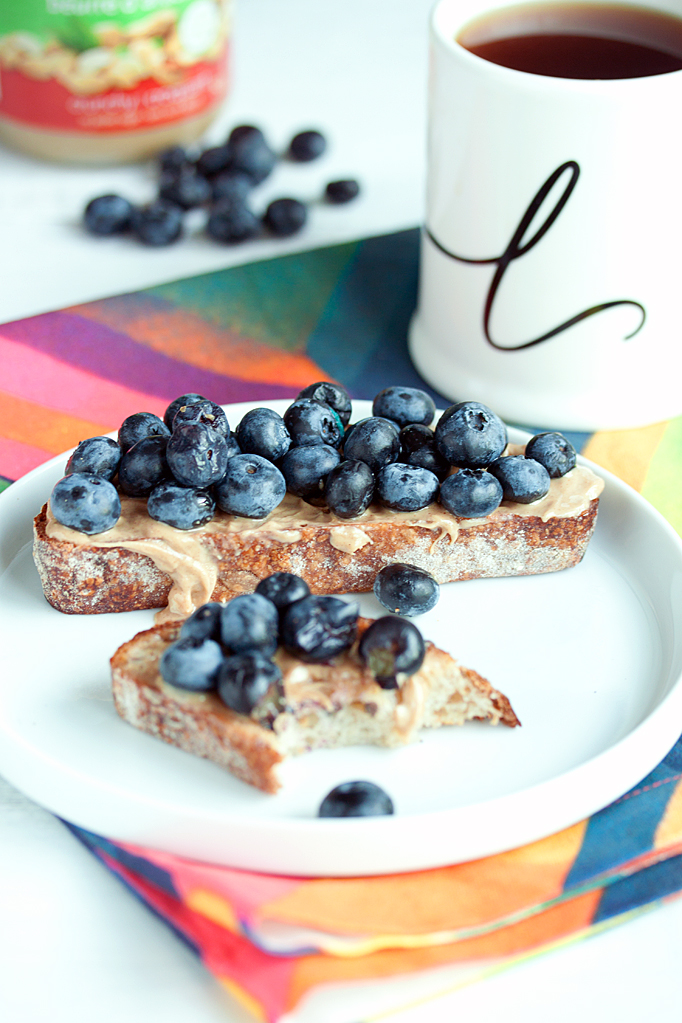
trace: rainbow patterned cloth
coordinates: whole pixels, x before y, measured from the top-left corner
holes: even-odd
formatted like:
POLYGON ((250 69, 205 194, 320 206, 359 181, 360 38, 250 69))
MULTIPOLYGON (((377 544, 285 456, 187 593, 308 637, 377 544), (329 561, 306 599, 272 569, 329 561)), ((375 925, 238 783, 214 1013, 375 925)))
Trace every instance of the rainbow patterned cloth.
MULTIPOLYGON (((449 965, 449 989, 485 977, 524 958, 600 931, 682 892, 682 738, 661 764, 635 788, 588 820, 531 845, 479 861, 415 873, 368 878, 314 879, 269 876, 193 862, 165 853, 121 844, 66 824, 91 851, 200 955, 207 968, 259 1019, 276 1020, 322 983, 387 977, 449 965)), ((369 398, 390 383, 425 387, 441 406, 448 401, 424 385, 411 364, 405 340, 416 300, 419 233, 414 230, 260 262, 0 325, 0 488, 86 437, 113 430, 131 413, 144 410, 160 414, 176 395, 194 390, 222 403, 295 396, 305 385, 319 379, 337 379, 355 398, 369 398)), ((620 476, 652 502, 682 534, 682 418, 640 429, 568 436, 583 454, 620 476)))

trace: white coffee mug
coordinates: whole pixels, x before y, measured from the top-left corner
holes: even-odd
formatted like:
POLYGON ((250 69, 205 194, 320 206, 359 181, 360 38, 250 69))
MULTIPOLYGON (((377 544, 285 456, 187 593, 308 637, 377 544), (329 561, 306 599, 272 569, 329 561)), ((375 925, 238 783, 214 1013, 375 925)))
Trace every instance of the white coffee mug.
MULTIPOLYGON (((510 422, 579 430, 634 427, 682 414, 682 132, 682 70, 648 77, 599 80, 557 78, 517 71, 475 56, 455 40, 462 27, 491 8, 491 0, 441 0, 432 14, 427 209, 422 241, 418 308, 410 329, 410 351, 423 378, 452 400, 479 400, 510 422)), ((682 0, 662 0, 660 9, 682 16, 682 0)))

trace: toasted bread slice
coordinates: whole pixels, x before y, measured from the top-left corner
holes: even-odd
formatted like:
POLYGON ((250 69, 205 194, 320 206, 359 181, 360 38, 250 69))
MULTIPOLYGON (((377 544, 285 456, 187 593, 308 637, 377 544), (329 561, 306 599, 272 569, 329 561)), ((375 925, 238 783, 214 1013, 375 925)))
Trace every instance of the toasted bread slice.
MULTIPOLYGON (((283 672, 283 709, 264 714, 260 720, 231 711, 214 693, 196 694, 165 684, 157 668, 163 651, 178 638, 180 624, 167 622, 139 634, 118 649, 111 660, 113 697, 118 714, 133 726, 193 754, 207 758, 228 769, 233 775, 265 792, 274 793, 281 787, 276 768, 287 757, 315 749, 367 744, 395 747, 411 742, 421 729, 460 724, 473 719, 513 727, 520 724, 507 698, 473 670, 460 666, 450 655, 427 642, 423 666, 398 689, 383 689, 359 659, 356 642, 351 649, 325 664, 304 664, 280 648, 274 658, 283 672)), ((358 620, 359 636, 372 622, 367 619, 358 620)))

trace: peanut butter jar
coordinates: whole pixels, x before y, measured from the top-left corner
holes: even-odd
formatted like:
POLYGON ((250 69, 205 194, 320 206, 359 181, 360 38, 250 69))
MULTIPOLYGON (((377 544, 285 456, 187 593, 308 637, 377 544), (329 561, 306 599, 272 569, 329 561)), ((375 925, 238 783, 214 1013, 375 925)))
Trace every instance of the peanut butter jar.
POLYGON ((75 163, 114 163, 142 159, 172 145, 187 145, 199 138, 216 115, 227 93, 231 0, 21 0, 0 0, 0 142, 40 158, 75 163))

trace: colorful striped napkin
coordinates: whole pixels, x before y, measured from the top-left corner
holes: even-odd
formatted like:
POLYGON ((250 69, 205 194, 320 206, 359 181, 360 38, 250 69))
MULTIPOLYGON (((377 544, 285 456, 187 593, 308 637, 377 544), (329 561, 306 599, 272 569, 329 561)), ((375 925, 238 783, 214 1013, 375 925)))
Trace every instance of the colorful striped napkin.
MULTIPOLYGON (((373 878, 313 879, 268 876, 192 862, 157 851, 118 844, 68 825, 82 842, 201 956, 208 969, 260 1019, 276 1020, 319 984, 390 976, 450 964, 450 988, 478 979, 536 953, 591 934, 682 892, 682 740, 640 785, 590 819, 537 843, 480 861, 416 873, 373 878)), ((389 383, 426 387, 409 362, 406 331, 416 301, 418 231, 405 232, 273 259, 30 318, 0 327, 0 488, 85 437, 115 429, 129 413, 144 410, 159 413, 179 394, 194 390, 222 403, 291 396, 316 379, 336 379, 357 398, 370 398, 389 383)), ((682 418, 642 429, 569 435, 581 452, 629 482, 682 531, 682 418)), ((447 400, 431 390, 439 406, 447 400)))

